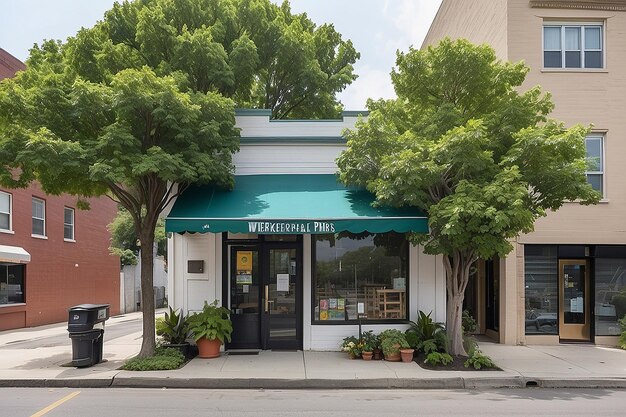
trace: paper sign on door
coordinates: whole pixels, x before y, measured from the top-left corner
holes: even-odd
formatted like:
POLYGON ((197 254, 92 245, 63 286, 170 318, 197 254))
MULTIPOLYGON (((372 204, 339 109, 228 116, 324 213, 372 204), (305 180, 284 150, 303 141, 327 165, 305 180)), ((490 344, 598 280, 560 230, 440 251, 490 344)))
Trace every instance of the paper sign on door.
POLYGON ((276 275, 277 283, 276 290, 282 292, 288 292, 289 290, 289 274, 278 274, 276 275))

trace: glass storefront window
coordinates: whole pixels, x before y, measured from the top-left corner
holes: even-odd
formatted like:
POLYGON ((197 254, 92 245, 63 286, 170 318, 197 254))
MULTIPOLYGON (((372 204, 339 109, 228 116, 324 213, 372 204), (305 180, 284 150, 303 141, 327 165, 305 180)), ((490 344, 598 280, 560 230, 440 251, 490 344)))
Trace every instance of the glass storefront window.
POLYGON ((359 302, 363 304, 363 319, 374 320, 407 320, 408 243, 404 235, 396 233, 372 234, 365 233, 361 234, 342 233, 334 235, 314 235, 313 242, 315 248, 314 301, 314 320, 321 322, 337 322, 357 319, 359 302))
POLYGON ((24 265, 0 265, 0 305, 12 304, 25 302, 24 277, 24 265))
POLYGON ((543 246, 525 245, 525 334, 558 334, 558 283, 557 279, 558 273, 557 246, 543 246))
POLYGON ((595 262, 595 333, 599 336, 614 336, 620 334, 620 328, 617 320, 626 315, 626 259, 617 259, 597 258, 595 262))

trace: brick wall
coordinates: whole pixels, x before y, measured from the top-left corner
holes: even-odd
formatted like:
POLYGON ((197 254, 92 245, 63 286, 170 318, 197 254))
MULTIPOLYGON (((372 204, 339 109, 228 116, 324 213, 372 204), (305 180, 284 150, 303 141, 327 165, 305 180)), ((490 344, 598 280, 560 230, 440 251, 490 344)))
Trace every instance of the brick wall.
POLYGON ((111 304, 111 314, 118 314, 120 310, 119 301, 119 258, 109 255, 110 235, 106 227, 116 215, 116 205, 107 198, 90 199, 91 209, 87 211, 76 209, 76 198, 69 196, 48 196, 35 184, 26 189, 12 190, 0 189, 13 195, 13 234, 0 233, 0 245, 20 246, 31 254, 31 261, 26 267, 26 306, 0 306, 0 330, 25 326, 34 326, 67 320, 67 308, 73 305, 84 303, 104 303, 111 304), (32 196, 46 200, 46 239, 32 237, 32 196), (75 243, 64 240, 63 227, 64 207, 75 208, 75 243))

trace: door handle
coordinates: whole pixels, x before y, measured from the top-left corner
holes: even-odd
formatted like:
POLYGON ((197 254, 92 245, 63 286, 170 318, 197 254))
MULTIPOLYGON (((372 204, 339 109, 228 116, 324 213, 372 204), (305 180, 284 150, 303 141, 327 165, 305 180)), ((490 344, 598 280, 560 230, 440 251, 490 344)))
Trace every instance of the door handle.
POLYGON ((265 285, 265 299, 264 297, 265 303, 265 312, 268 313, 269 311, 269 285, 265 285))

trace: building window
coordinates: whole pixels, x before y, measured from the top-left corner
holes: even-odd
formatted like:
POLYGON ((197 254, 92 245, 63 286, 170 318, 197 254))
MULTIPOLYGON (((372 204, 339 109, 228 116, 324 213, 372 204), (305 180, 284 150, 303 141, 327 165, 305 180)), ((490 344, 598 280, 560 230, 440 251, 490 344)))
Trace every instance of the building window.
POLYGON ((34 197, 32 199, 32 234, 38 236, 45 236, 45 201, 34 197))
POLYGON ((603 45, 602 24, 592 24, 578 25, 574 24, 556 25, 552 24, 543 26, 543 40, 544 68, 603 68, 603 45))
POLYGON ((604 195, 603 184, 604 165, 603 160, 603 136, 588 136, 585 140, 586 149, 587 167, 586 175, 588 183, 597 191, 604 195))
POLYGON ((524 245, 525 257, 525 334, 558 334, 558 269, 557 246, 524 245))
POLYGON ((624 255, 626 247, 622 247, 622 258, 596 258, 595 265, 595 331, 596 335, 607 336, 618 336, 621 332, 618 320, 626 316, 626 259, 624 255))
POLYGON ((408 266, 408 243, 404 235, 396 233, 372 234, 365 233, 361 234, 342 233, 334 235, 314 235, 314 295, 313 318, 317 323, 343 322, 357 319, 359 303, 363 306, 362 318, 368 320, 406 320, 408 316, 407 312, 408 300, 407 296, 408 266))
POLYGON ((12 231, 12 195, 4 192, 0 192, 0 230, 7 231, 12 231))
POLYGON ((64 207, 64 239, 72 241, 74 240, 74 224, 75 212, 73 208, 64 207))
POLYGON ((12 304, 25 302, 24 279, 24 265, 6 265, 0 264, 0 305, 12 304))

